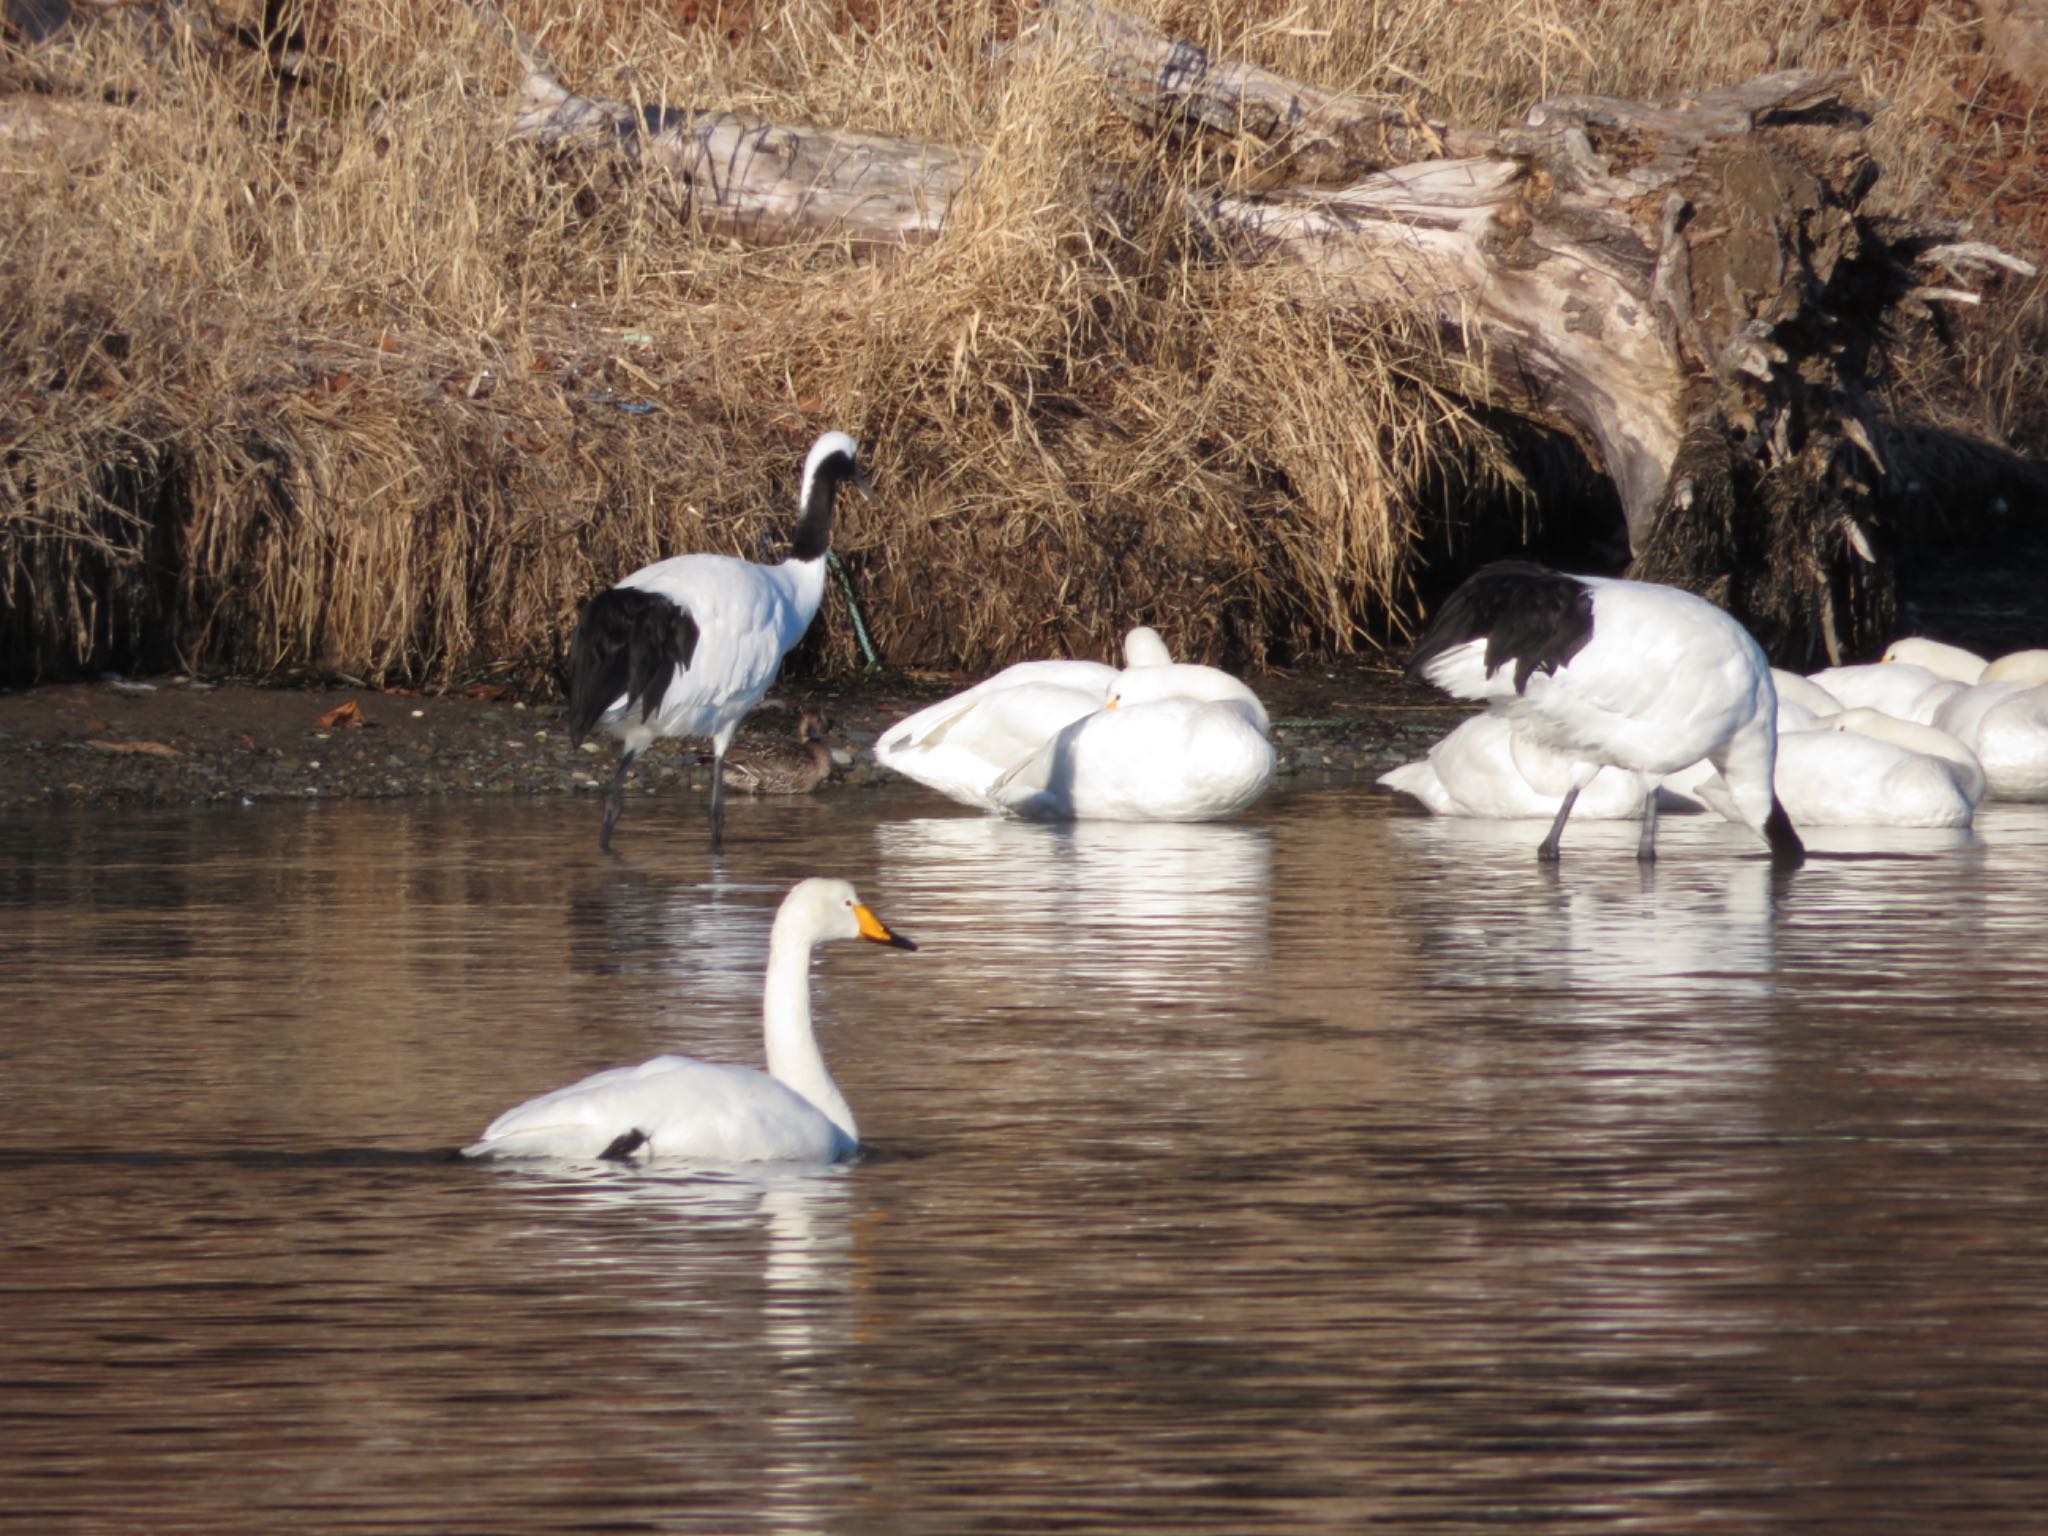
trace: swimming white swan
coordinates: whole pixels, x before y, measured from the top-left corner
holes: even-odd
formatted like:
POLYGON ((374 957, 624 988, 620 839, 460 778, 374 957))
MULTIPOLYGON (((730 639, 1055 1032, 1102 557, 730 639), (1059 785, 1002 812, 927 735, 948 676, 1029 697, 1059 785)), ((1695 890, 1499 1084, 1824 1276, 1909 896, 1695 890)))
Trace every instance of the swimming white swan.
MULTIPOLYGON (((1041 660, 1014 664, 979 684, 910 715, 881 733, 875 751, 877 762, 961 803, 992 812, 1003 808, 992 792, 996 782, 1026 762, 1066 725, 1103 708, 1122 673, 1105 663, 1083 660, 1041 660)), ((1171 664, 1171 655, 1157 631, 1141 625, 1125 635, 1126 670, 1171 664)))
POLYGON ((1561 834, 1580 792, 1605 765, 1647 775, 1638 858, 1653 859, 1657 813, 1654 779, 1707 757, 1723 777, 1742 820, 1766 838, 1775 861, 1788 866, 1804 859, 1804 847, 1772 789, 1777 703, 1767 661, 1753 637, 1727 613, 1697 596, 1659 584, 1566 575, 1529 562, 1505 561, 1483 567, 1447 598, 1418 644, 1408 670, 1458 697, 1487 699, 1535 741, 1574 760, 1572 783, 1537 856, 1556 860, 1561 834))
MULTIPOLYGON (((1549 750, 1518 730, 1507 716, 1490 712, 1470 717, 1430 747, 1426 757, 1379 775, 1378 783, 1413 796, 1434 814, 1497 819, 1554 818, 1573 782, 1576 760, 1549 750)), ((1573 811, 1581 820, 1631 820, 1641 816, 1646 787, 1643 775, 1619 767, 1604 766, 1583 786, 1573 811)))
POLYGON ((798 883, 781 903, 772 926, 764 993, 764 1036, 768 1071, 667 1054, 633 1067, 612 1068, 526 1102, 500 1115, 463 1155, 474 1158, 677 1159, 716 1163, 841 1160, 858 1149, 858 1130, 853 1114, 830 1075, 813 1034, 808 973, 812 949, 823 941, 859 938, 908 950, 917 946, 892 932, 860 901, 852 884, 842 880, 811 878, 798 883))
POLYGON ((1126 669, 1102 709, 1071 722, 992 787, 991 796, 1009 814, 1036 820, 1208 821, 1228 817, 1250 806, 1270 785, 1277 766, 1266 711, 1250 688, 1221 670, 1187 663, 1126 669))
POLYGON ((569 726, 573 745, 599 727, 620 738, 623 752, 605 797, 600 846, 607 850, 621 810, 625 778, 634 759, 658 738, 708 736, 715 756, 709 804, 712 849, 721 847, 723 762, 739 724, 772 685, 785 655, 805 634, 822 600, 836 494, 844 482, 869 491, 851 436, 835 431, 820 435, 806 459, 790 558, 771 566, 711 553, 679 555, 638 569, 587 604, 570 653, 569 726))

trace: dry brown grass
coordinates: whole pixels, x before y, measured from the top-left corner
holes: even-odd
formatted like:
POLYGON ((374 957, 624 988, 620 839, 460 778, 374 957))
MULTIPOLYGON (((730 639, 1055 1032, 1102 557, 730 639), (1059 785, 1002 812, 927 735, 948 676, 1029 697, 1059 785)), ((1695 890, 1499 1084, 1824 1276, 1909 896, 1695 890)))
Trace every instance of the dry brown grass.
MULTIPOLYGON (((961 0, 942 13, 892 0, 511 4, 577 88, 596 97, 710 106, 988 146, 988 166, 940 244, 886 263, 854 265, 833 249, 743 250, 502 139, 502 101, 517 72, 500 36, 472 11, 433 0, 375 0, 322 14, 307 85, 282 92, 256 51, 161 29, 142 11, 11 58, 0 103, 88 112, 101 142, 9 153, 0 191, 0 633, 8 675, 123 664, 455 686, 514 662, 537 687, 583 596, 647 559, 696 547, 775 556, 805 443, 831 424, 862 437, 883 498, 847 508, 836 540, 891 662, 978 667, 1027 653, 1104 652, 1131 622, 1156 622, 1183 652, 1249 664, 1341 650, 1398 624, 1432 485, 1514 477, 1470 405, 1483 391, 1402 315, 1341 329, 1201 251, 1169 211, 1185 167, 1112 119, 1054 49, 995 59, 1021 21, 1013 5, 961 0), (1110 163, 1148 192, 1113 210, 1090 194, 1110 163)), ((1996 222, 2012 195, 1967 131, 1995 111, 2006 165, 2039 165, 2042 128, 1985 103, 1962 10, 1930 7, 1909 25, 1864 5, 1706 1, 1661 10, 1568 0, 1379 9, 1339 32, 1312 24, 1328 8, 1237 0, 1161 13, 1174 29, 1316 83, 1408 97, 1433 114, 1488 125, 1567 88, 1631 95, 1723 83, 1777 64, 1849 64, 1900 107, 1881 132, 1895 206, 1996 222)), ((2043 299, 2004 310, 1950 372, 1921 379, 1980 429, 2041 443, 2043 299)), ((851 664, 855 642, 836 598, 808 655, 816 665, 851 664)))

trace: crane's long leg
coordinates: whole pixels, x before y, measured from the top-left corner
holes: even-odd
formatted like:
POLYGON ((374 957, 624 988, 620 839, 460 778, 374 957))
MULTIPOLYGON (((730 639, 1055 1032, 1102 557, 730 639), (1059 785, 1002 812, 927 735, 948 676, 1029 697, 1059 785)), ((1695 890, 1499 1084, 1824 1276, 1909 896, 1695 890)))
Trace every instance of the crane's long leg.
POLYGON ((1537 854, 1539 861, 1549 863, 1558 861, 1560 854, 1560 842, 1563 829, 1580 791, 1580 786, 1574 784, 1565 795, 1548 835, 1538 847, 1537 854))
POLYGON ((725 753, 728 742, 714 739, 714 760, 710 788, 710 806, 711 848, 714 853, 722 852, 723 824, 723 809, 722 790, 725 753))
POLYGON ((1658 814, 1658 788, 1653 782, 1644 800, 1637 857, 1639 862, 1646 863, 1654 862, 1656 856, 1654 846, 1658 814))
POLYGON ((623 808, 623 788, 631 765, 637 755, 635 749, 623 749, 616 772, 604 796, 604 809, 600 840, 601 851, 610 852, 613 831, 623 808))

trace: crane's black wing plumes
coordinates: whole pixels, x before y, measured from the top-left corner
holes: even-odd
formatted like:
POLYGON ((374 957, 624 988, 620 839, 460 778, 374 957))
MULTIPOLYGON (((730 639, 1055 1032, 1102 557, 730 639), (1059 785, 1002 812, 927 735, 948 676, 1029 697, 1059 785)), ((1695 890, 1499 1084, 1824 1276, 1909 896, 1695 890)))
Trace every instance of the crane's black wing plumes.
POLYGON ((629 710, 637 707, 643 722, 656 711, 676 671, 688 669, 699 639, 699 625, 687 610, 658 594, 628 587, 614 587, 596 596, 588 605, 573 640, 570 657, 569 721, 572 745, 580 745, 613 701, 625 694, 629 710))
POLYGON ((1530 675, 1539 669, 1549 675, 1569 662, 1591 639, 1593 631, 1592 590, 1573 577, 1529 561, 1499 561, 1480 568, 1447 598, 1424 633, 1405 671, 1410 678, 1423 679, 1428 662, 1472 640, 1486 640, 1485 666, 1488 677, 1509 660, 1515 664, 1514 688, 1522 693, 1530 675))

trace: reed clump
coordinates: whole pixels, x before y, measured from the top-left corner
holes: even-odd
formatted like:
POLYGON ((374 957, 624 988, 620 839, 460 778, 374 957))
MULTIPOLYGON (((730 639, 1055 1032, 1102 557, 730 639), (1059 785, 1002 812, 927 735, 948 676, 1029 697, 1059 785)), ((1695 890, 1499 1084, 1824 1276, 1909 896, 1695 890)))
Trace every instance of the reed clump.
MULTIPOLYGON (((1482 497, 1534 518, 1481 381, 1412 316, 1331 317, 1210 248, 1180 214, 1193 166, 1117 118, 1059 47, 1003 51, 1029 16, 998 0, 961 0, 944 11, 873 1, 506 4, 579 91, 635 103, 709 106, 983 147, 987 159, 939 242, 880 261, 825 243, 745 250, 598 167, 507 141, 505 102, 522 71, 487 13, 431 0, 270 9, 271 47, 252 13, 131 8, 7 56, 0 93, 12 125, 0 190, 0 671, 15 680, 113 665, 453 687, 491 676, 543 691, 583 597, 648 559, 697 548, 779 558, 804 446, 829 425, 858 435, 882 497, 846 507, 835 539, 882 655, 895 664, 978 668, 1025 654, 1105 653, 1128 624, 1155 622, 1184 654, 1251 665, 1340 652, 1400 628, 1419 549, 1457 526, 1455 499, 1482 497)), ((1867 8, 1716 1, 1622 16, 1592 0, 1379 10, 1330 28, 1311 7, 1247 0, 1160 13, 1168 28, 1317 83, 1409 98, 1428 113, 1486 126, 1570 87, 1629 95, 1724 82, 1789 62, 1857 67, 1905 110, 1880 127, 1898 207, 1996 221, 2009 187, 1926 124, 1967 120, 1968 37, 1929 7, 1909 48, 1867 8)), ((2040 445, 2044 310, 2039 294, 1927 383, 1986 432, 2040 445)), ((800 661, 825 668, 858 662, 853 630, 836 598, 800 661)), ((2032 119, 2010 128, 2011 164, 2043 147, 2032 119)))

